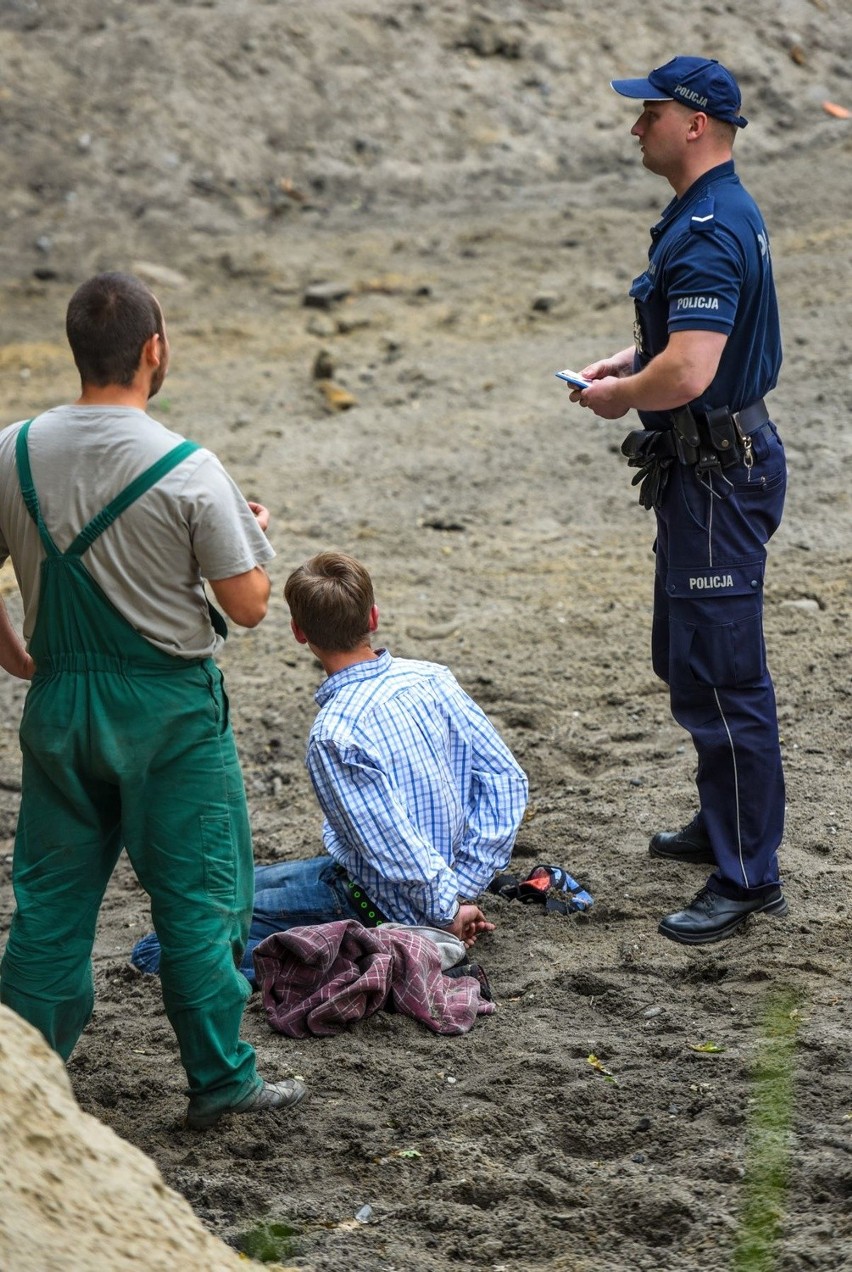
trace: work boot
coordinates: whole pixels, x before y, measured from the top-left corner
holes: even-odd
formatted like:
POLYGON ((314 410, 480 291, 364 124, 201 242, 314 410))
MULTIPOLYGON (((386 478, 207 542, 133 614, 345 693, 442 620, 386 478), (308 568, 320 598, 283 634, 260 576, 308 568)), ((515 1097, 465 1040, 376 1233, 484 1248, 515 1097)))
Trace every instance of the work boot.
POLYGON ((703 824, 700 812, 686 826, 675 832, 658 832, 650 839, 649 852, 651 856, 662 859, 685 862, 691 864, 716 864, 709 838, 703 824))
POLYGON ((186 1125, 191 1129, 206 1129, 217 1123, 222 1116, 291 1108, 298 1104, 306 1094, 306 1086, 296 1079, 286 1079, 278 1083, 262 1082, 261 1086, 234 1105, 209 1112, 192 1111, 191 1104, 186 1117, 186 1125))

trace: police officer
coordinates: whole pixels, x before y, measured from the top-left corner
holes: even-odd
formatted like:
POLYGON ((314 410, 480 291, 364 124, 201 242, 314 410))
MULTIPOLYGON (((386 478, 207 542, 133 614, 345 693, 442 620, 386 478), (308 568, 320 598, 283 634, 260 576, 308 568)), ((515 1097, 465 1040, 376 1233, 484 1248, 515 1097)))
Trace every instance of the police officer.
POLYGON ((247 937, 253 894, 252 846, 245 795, 221 674, 213 661, 226 629, 204 594, 203 578, 230 619, 251 628, 263 619, 269 599, 267 509, 247 502, 213 454, 163 428, 145 410, 167 373, 169 346, 160 305, 135 276, 108 272, 78 287, 68 307, 66 327, 82 385, 79 399, 0 432, 0 562, 11 555, 24 600, 27 654, 4 615, 0 620, 0 665, 32 681, 21 722, 22 792, 13 863, 16 909, 0 971, 0 1000, 39 1029, 53 1048, 66 1060, 91 1015, 94 999, 91 956, 99 907, 122 847, 147 893, 163 950, 161 976, 165 1009, 176 1034, 189 1086, 188 1125, 201 1130, 224 1114, 288 1109, 305 1095, 299 1081, 266 1082, 257 1074, 254 1048, 238 1037, 248 985, 237 969, 247 937))
POLYGON ((655 510, 657 526, 652 658, 655 671, 669 685, 672 715, 690 732, 697 752, 698 813, 683 830, 656 833, 649 844, 652 857, 716 866, 706 884, 686 908, 661 919, 659 933, 683 944, 699 944, 726 939, 753 913, 784 915, 788 907, 780 886, 777 850, 782 840, 785 796, 773 685, 766 664, 762 617, 766 544, 781 520, 786 486, 785 454, 764 399, 776 384, 781 361, 780 333, 768 235, 759 210, 736 176, 731 152, 737 131, 746 126, 738 85, 729 71, 714 60, 679 55, 644 78, 611 81, 616 93, 642 101, 642 110, 631 131, 638 140, 644 166, 670 183, 675 195, 652 230, 648 264, 630 288, 636 312, 635 345, 583 369, 591 386, 571 398, 604 419, 618 419, 635 408, 643 426, 629 435, 622 448, 637 471, 641 503, 655 510))

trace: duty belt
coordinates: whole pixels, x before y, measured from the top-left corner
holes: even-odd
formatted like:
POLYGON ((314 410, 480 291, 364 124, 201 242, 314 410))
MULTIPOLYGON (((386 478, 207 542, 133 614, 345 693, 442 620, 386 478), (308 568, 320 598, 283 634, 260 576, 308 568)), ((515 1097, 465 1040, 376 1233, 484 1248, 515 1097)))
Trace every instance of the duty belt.
POLYGON ((672 421, 671 441, 678 459, 685 464, 695 464, 704 469, 728 467, 743 461, 749 468, 753 462, 752 443, 754 437, 767 430, 770 418, 764 399, 760 398, 737 412, 732 412, 726 407, 712 409, 707 412, 693 412, 689 406, 678 408, 670 413, 672 421))
MULTIPOLYGON (((626 437, 621 448, 631 466, 639 469, 632 483, 640 485, 639 502, 646 508, 659 507, 668 479, 670 466, 676 459, 682 464, 695 467, 700 478, 740 463, 750 469, 753 464, 753 440, 771 430, 770 419, 764 399, 759 399, 734 414, 726 407, 695 413, 688 405, 671 411, 672 428, 660 430, 635 430, 626 437)), ((723 498, 725 492, 721 489, 716 492, 723 498)))

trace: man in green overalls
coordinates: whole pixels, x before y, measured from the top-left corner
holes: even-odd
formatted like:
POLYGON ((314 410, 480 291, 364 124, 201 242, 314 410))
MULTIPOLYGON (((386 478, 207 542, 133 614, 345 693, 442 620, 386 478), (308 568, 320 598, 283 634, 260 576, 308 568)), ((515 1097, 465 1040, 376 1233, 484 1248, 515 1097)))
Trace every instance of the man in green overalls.
POLYGON ((254 1049, 238 1037, 248 985, 238 970, 253 907, 253 859, 245 795, 221 674, 212 660, 227 630, 203 591, 206 578, 219 605, 236 624, 253 628, 265 615, 269 596, 267 509, 247 502, 214 455, 168 431, 146 413, 147 402, 163 385, 170 349, 159 303, 139 278, 115 273, 98 275, 78 289, 67 308, 67 335, 83 383, 80 399, 0 432, 0 563, 11 555, 21 591, 28 653, 0 614, 0 665, 31 680, 21 723, 22 795, 13 866, 16 908, 0 970, 0 1000, 31 1022, 66 1060, 91 1016, 94 1000, 91 955, 100 903, 122 847, 149 897, 162 952, 162 994, 189 1080, 188 1125, 206 1128, 226 1113, 290 1107, 305 1094, 297 1080, 267 1083, 257 1075, 254 1049))

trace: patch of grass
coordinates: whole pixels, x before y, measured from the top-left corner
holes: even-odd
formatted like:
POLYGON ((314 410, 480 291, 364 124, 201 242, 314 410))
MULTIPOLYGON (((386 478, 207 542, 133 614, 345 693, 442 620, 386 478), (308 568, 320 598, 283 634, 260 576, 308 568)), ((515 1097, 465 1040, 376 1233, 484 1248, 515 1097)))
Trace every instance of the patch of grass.
POLYGON ((744 1197, 732 1272, 773 1272, 776 1266, 777 1243, 782 1229, 789 1180, 796 1034, 799 1022, 796 995, 789 992, 772 996, 766 1007, 761 1040, 753 1071, 753 1105, 747 1122, 746 1171, 743 1188, 744 1197))
POLYGON ((264 1263, 281 1262, 300 1253, 300 1247, 296 1230, 286 1222, 272 1222, 260 1224, 237 1237, 235 1245, 238 1250, 254 1260, 264 1263))

